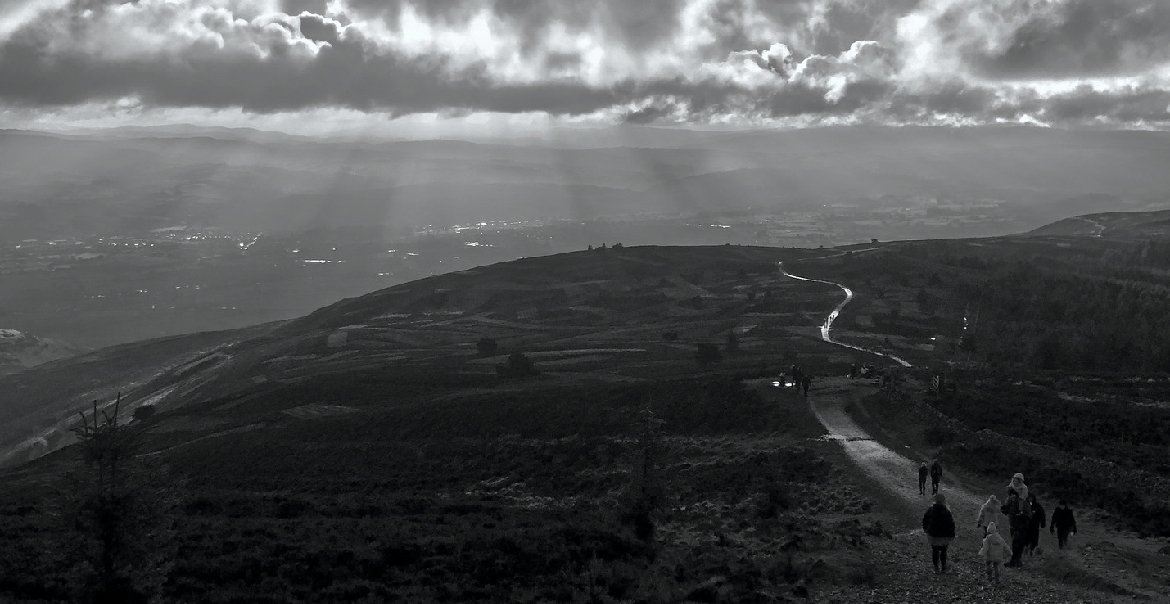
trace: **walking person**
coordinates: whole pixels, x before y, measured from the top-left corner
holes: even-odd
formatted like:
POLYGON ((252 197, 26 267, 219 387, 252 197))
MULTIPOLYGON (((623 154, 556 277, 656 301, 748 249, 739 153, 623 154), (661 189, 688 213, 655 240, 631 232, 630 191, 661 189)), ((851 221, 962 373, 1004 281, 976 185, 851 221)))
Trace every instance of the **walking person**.
POLYGON ((929 469, 927 463, 923 460, 918 470, 918 474, 920 495, 925 495, 925 487, 927 479, 929 475, 929 469))
POLYGON ((933 505, 925 512, 922 522, 923 529, 932 548, 932 562, 936 573, 947 573, 947 548, 956 536, 956 530, 953 516, 946 504, 945 495, 936 493, 933 505))
POLYGON ((802 386, 804 396, 807 398, 808 394, 811 384, 811 376, 807 374, 802 374, 801 383, 801 388, 802 386))
POLYGON ((932 484, 932 494, 937 494, 943 472, 943 468, 937 459, 932 462, 930 469, 930 473, 932 484))
POLYGON ((1021 473, 1016 473, 1013 476, 1008 486, 1009 495, 1011 491, 1015 491, 1023 502, 1028 500, 1029 490, 1027 486, 1024 482, 1024 475, 1021 473))
POLYGON ((998 532, 997 523, 992 522, 985 527, 985 534, 979 554, 980 558, 984 560, 989 583, 999 585, 999 569, 1004 560, 1010 556, 1011 551, 1007 543, 998 532))
POLYGON ((984 536, 988 535, 990 524, 1002 525, 1001 503, 993 493, 981 507, 977 519, 976 524, 982 531, 984 536))
POLYGON ((1025 546, 1029 556, 1033 555, 1035 550, 1039 544, 1039 540, 1040 530, 1046 526, 1045 511, 1034 494, 1029 494, 1027 503, 1030 507, 1030 515, 1025 546))
POLYGON ((1030 508, 1014 490, 1009 493, 1007 501, 1001 508, 1001 512, 1005 515, 1009 523, 1011 542, 1011 558, 1005 567, 1022 567, 1022 561, 1021 557, 1026 541, 1029 522, 1030 508))
POLYGON ((1058 540, 1058 547, 1063 550, 1067 543, 1069 534, 1076 534, 1077 530, 1076 521, 1072 510, 1069 506, 1066 500, 1061 499, 1058 507, 1054 510, 1049 527, 1051 533, 1055 532, 1058 540))

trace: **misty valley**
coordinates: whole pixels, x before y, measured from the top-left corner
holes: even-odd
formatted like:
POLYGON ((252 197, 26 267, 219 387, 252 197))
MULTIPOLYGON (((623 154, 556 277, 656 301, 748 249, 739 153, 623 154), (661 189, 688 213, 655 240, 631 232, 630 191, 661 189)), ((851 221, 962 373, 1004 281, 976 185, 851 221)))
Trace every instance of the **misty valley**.
POLYGON ((51 604, 1159 604, 1170 598, 1170 0, 0 0, 0 602, 51 604))
MULTIPOLYGON (((616 131, 556 142, 328 139, 239 130, 139 129, 61 134, 0 131, 0 602, 991 602, 1155 602, 1170 592, 1170 298, 1170 183, 1163 164, 1170 142, 1162 133, 990 128, 870 128, 698 133, 629 125, 616 131), (989 532, 979 510, 1019 472, 1047 518, 1063 500, 1075 513, 1077 532, 1046 533, 995 581, 979 552, 989 532), (935 527, 921 516, 928 508, 954 515, 949 557, 930 571, 935 527), (928 461, 940 462, 938 497, 912 478, 928 461)), ((1005 516, 998 534, 1025 547, 1005 516)))

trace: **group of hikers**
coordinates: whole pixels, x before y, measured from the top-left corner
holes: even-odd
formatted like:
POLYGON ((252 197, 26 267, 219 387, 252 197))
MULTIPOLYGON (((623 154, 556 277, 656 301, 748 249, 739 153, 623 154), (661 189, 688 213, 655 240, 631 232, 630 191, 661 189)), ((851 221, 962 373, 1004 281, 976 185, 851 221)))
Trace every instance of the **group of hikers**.
POLYGON ((811 375, 805 372, 802 367, 794 364, 790 367, 790 372, 793 382, 793 386, 799 394, 802 390, 804 396, 807 397, 811 384, 811 375))
MULTIPOLYGON (((1051 521, 1046 523, 1044 510, 1034 493, 1030 493, 1022 473, 1016 473, 1008 484, 1006 502, 1002 504, 994 493, 981 508, 975 523, 982 533, 982 546, 978 555, 985 562, 988 581, 998 585, 1000 565, 1017 568, 1023 567, 1023 554, 1034 555, 1039 544, 1040 529, 1047 527, 1057 538, 1059 549, 1065 549, 1070 534, 1075 536, 1077 529, 1075 517, 1066 500, 1062 500, 1051 516, 1051 521), (1010 533, 1010 545, 997 531, 1006 519, 1010 533)), ((919 468, 919 483, 920 495, 925 495, 925 481, 928 474, 932 479, 934 501, 923 516, 922 525, 932 549, 932 562, 936 573, 947 573, 947 548, 956 536, 956 525, 944 495, 937 490, 942 476, 942 466, 935 460, 928 466, 924 461, 919 468)))
POLYGON ((919 468, 919 487, 920 495, 925 495, 925 485, 928 475, 932 480, 932 494, 937 494, 943 471, 941 465, 937 459, 934 459, 928 468, 926 462, 923 462, 919 468))

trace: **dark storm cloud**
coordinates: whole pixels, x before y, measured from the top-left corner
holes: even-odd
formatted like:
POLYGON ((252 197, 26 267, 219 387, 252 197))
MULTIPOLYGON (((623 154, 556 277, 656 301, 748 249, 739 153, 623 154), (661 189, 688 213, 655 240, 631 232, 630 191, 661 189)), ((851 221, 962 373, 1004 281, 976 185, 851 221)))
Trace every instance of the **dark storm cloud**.
POLYGON ((428 57, 415 59, 367 53, 366 42, 357 35, 328 28, 327 23, 309 18, 315 38, 335 41, 308 60, 293 55, 286 46, 273 45, 268 57, 206 57, 176 66, 163 62, 105 61, 78 53, 50 56, 35 42, 12 41, 0 48, 0 97, 23 104, 61 105, 136 95, 147 104, 165 106, 237 107, 260 112, 327 106, 408 112, 458 108, 505 112, 541 111, 552 107, 565 114, 587 113, 617 102, 613 92, 554 82, 515 86, 493 86, 483 73, 469 70, 454 77, 445 72, 444 61, 428 57))
POLYGON ((548 28, 556 22, 572 29, 583 29, 596 25, 602 27, 619 41, 632 48, 643 48, 668 36, 677 28, 679 15, 687 0, 600 0, 589 2, 574 0, 423 0, 419 1, 399 0, 349 0, 346 5, 362 17, 383 19, 392 26, 396 26, 403 7, 408 6, 429 19, 451 23, 466 19, 477 11, 488 10, 496 17, 518 29, 527 48, 537 47, 548 34, 548 28))
POLYGON ((660 105, 650 105, 646 107, 626 113, 623 117, 624 122, 634 124, 645 124, 654 122, 668 115, 671 111, 671 107, 660 105))
POLYGON ((1138 73, 1150 67, 1170 60, 1170 3, 1163 0, 1073 0, 1051 4, 1047 10, 1030 14, 1001 41, 1000 47, 991 51, 975 48, 966 51, 968 58, 983 75, 994 77, 1058 77, 1112 75, 1138 73))
POLYGON ((1043 110, 1043 114, 1046 118, 1058 121, 1087 121, 1103 119, 1122 123, 1149 122, 1170 122, 1170 91, 1155 89, 1127 89, 1115 91, 1098 91, 1086 86, 1048 100, 1043 110))
MULTIPOLYGON (((899 91, 889 98, 888 112, 900 120, 911 120, 928 115, 952 115, 975 116, 987 114, 996 110, 996 94, 992 89, 959 81, 952 81, 938 84, 930 89, 911 92, 899 91)), ((995 117, 1005 117, 1000 114, 995 117)), ((1016 112, 1012 112, 1014 118, 1016 112)))
MULTIPOLYGON (((21 105, 65 105, 133 97, 150 106, 241 107, 247 111, 268 112, 327 106, 403 112, 462 109, 502 112, 544 111, 556 114, 588 113, 662 93, 681 99, 692 112, 733 111, 752 104, 750 88, 712 76, 650 78, 598 86, 571 80, 550 80, 519 84, 499 82, 485 64, 458 65, 441 54, 408 55, 387 51, 356 28, 317 14, 282 15, 242 24, 213 12, 195 19, 198 36, 212 36, 215 45, 196 38, 177 59, 149 49, 129 49, 107 54, 83 52, 86 40, 101 36, 92 20, 71 12, 84 4, 76 2, 57 13, 58 21, 28 26, 0 45, 0 97, 21 105), (54 50, 56 27, 66 22, 76 45, 54 50), (263 54, 230 49, 233 44, 242 48, 263 44, 263 54)), ((776 72, 767 76, 786 88, 779 58, 765 52, 752 54, 759 64, 776 72)), ((803 99, 819 93, 803 82, 781 97, 803 99)), ((580 57, 553 53, 551 61, 571 68, 580 57)), ((457 2, 432 4, 431 11, 457 11, 457 2)), ((649 13, 620 12, 636 24, 649 13)), ((805 103, 812 110, 829 105, 851 107, 834 103, 805 103)), ((726 19, 718 27, 731 27, 726 19)))
POLYGON ((790 25, 791 35, 784 41, 800 55, 812 54, 835 55, 845 51, 855 42, 861 40, 888 40, 895 28, 896 20, 919 5, 920 0, 775 0, 758 3, 759 9, 773 22, 790 25))
POLYGON ((259 113, 334 108, 388 113, 544 112, 553 115, 594 114, 632 122, 744 118, 923 121, 939 118, 981 121, 1032 119, 1061 123, 1167 123, 1170 82, 1170 2, 1153 0, 597 0, 203 0, 0 0, 0 107, 64 107, 117 102, 144 108, 236 108, 259 113))
POLYGON ((838 116, 851 113, 872 105, 887 97, 892 90, 892 86, 884 82, 874 81, 861 81, 845 85, 839 98, 826 97, 825 91, 805 85, 796 85, 788 87, 774 94, 766 103, 767 111, 770 117, 792 117, 808 115, 838 116))

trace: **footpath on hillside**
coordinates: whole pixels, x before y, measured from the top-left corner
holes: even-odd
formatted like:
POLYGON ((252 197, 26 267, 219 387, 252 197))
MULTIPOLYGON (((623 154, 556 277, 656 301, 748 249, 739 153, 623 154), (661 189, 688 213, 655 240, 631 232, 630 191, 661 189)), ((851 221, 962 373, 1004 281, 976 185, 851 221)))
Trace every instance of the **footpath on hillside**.
MULTIPOLYGON (((869 389, 848 378, 819 379, 808 400, 810 409, 826 431, 824 438, 838 442, 861 480, 874 486, 876 493, 889 498, 890 507, 902 510, 902 520, 913 529, 895 534, 888 551, 875 553, 889 557, 892 580, 859 599, 857 593, 837 593, 828 602, 1000 602, 1008 600, 1024 603, 1059 602, 1103 602, 1170 601, 1170 594, 1154 593, 1128 581, 1128 586, 1138 590, 1134 595, 1106 594, 1076 585, 1098 585, 1117 589, 1110 576, 1095 576, 1084 568, 1062 562, 1057 553, 1040 560, 1028 560, 1024 569, 1001 569, 1001 585, 988 586, 984 562, 978 558, 982 535, 975 523, 979 510, 989 493, 974 493, 945 477, 940 487, 956 520, 957 536, 949 549, 949 574, 935 576, 930 559, 930 549, 921 527, 921 516, 933 501, 930 495, 919 495, 917 488, 917 467, 922 460, 912 460, 879 443, 850 417, 845 408, 869 389), (1048 569, 1034 568, 1047 563, 1048 569)), ((828 313, 821 327, 821 338, 827 343, 891 360, 907 368, 911 363, 892 355, 841 342, 831 336, 834 321, 853 299, 853 291, 844 284, 792 274, 780 262, 779 269, 782 278, 835 285, 845 293, 844 300, 828 313)), ((1010 540, 1009 527, 1000 527, 1001 535, 1010 540)), ((1103 573, 1117 577, 1113 569, 1105 568, 1103 573)), ((1005 468, 1005 477, 1014 473, 1011 468, 1005 468)), ((866 248, 857 252, 870 252, 879 248, 866 248)), ((1006 493, 994 493, 1002 499, 1006 493)))
MULTIPOLYGON (((1090 603, 1150 601, 1149 597, 1116 595, 1087 590, 1058 580, 1041 571, 1039 559, 1026 557, 1024 569, 1002 569, 999 586, 988 586, 984 564, 978 556, 983 533, 974 525, 979 509, 987 495, 973 493, 945 478, 940 487, 955 518, 958 535, 948 551, 948 574, 937 575, 932 569, 930 548, 921 527, 921 517, 932 501, 932 495, 918 495, 917 470, 920 460, 913 460, 881 444, 855 423, 846 411, 848 405, 868 389, 847 378, 823 378, 809 395, 808 402, 812 412, 826 430, 826 439, 838 442, 861 479, 891 498, 898 513, 912 529, 895 533, 890 542, 875 544, 875 557, 889 564, 888 579, 873 588, 824 594, 824 601, 845 604, 856 602, 1010 602, 1014 604, 1045 603, 1090 603)), ((1001 527, 1000 534, 1009 539, 1007 527, 1001 527)))

